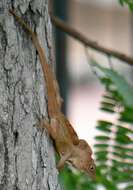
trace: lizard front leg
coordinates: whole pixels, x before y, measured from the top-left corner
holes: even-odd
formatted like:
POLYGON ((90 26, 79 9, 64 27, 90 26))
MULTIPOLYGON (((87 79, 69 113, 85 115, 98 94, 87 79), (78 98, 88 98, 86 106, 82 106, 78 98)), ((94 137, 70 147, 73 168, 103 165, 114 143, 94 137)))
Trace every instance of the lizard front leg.
POLYGON ((57 169, 59 170, 63 169, 64 166, 66 161, 70 158, 71 154, 72 153, 67 153, 63 155, 62 155, 57 165, 57 169))
MULTIPOLYGON (((49 131, 48 132, 53 139, 54 140, 56 141, 57 139, 57 134, 58 136, 57 131, 58 130, 60 130, 56 128, 58 127, 59 129, 58 122, 56 119, 51 119, 51 123, 49 123, 48 119, 43 119, 43 121, 41 123, 41 128, 45 128, 49 131)), ((66 161, 71 157, 71 152, 62 152, 62 154, 60 154, 60 153, 57 149, 57 151, 60 155, 60 159, 57 165, 57 169, 61 170, 64 166, 66 161)))

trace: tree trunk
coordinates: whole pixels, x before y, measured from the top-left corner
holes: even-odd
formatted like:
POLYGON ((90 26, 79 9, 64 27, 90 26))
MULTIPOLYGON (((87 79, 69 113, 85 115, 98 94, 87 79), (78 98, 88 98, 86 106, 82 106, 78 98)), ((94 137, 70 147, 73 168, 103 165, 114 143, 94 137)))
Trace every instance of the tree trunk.
POLYGON ((24 0, 26 1, 18 0, 5 0, 0 2, 0 190, 59 190, 60 186, 58 183, 58 173, 56 169, 55 159, 53 146, 48 134, 45 130, 43 131, 37 127, 41 118, 47 115, 46 91, 41 66, 36 51, 29 37, 21 27, 8 12, 9 8, 14 7, 19 15, 24 18, 31 27, 37 33, 42 46, 45 50, 47 58, 49 63, 53 63, 52 49, 53 51, 51 24, 48 12, 48 0, 24 0))

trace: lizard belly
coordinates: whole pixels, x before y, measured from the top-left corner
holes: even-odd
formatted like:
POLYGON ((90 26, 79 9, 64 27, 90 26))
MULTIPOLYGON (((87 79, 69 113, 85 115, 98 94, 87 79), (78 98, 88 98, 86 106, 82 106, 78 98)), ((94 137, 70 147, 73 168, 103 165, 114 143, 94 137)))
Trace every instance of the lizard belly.
POLYGON ((55 142, 55 143, 57 151, 60 155, 65 155, 65 154, 70 152, 71 148, 71 144, 68 143, 64 141, 59 141, 55 142))

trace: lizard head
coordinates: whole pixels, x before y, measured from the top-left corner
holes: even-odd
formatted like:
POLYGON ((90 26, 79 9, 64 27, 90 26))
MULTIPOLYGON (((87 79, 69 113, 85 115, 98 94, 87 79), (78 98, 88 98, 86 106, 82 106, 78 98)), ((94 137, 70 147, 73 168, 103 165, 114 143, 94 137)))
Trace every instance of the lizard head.
POLYGON ((87 155, 89 157, 83 158, 83 156, 81 153, 80 157, 78 157, 72 160, 72 162, 71 162, 74 167, 78 169, 78 170, 83 172, 88 175, 94 180, 95 180, 96 176, 96 167, 94 161, 91 157, 87 155))
POLYGON ((90 158, 86 166, 86 168, 84 168, 85 173, 89 175, 91 178, 95 180, 96 176, 96 167, 93 159, 91 158, 90 158))
POLYGON ((93 179, 95 179, 96 175, 96 167, 94 161, 91 156, 92 154, 91 148, 90 147, 86 141, 82 140, 81 139, 79 143, 76 147, 75 145, 75 155, 74 153, 70 160, 71 164, 76 168, 81 171, 82 171, 88 175, 93 179))

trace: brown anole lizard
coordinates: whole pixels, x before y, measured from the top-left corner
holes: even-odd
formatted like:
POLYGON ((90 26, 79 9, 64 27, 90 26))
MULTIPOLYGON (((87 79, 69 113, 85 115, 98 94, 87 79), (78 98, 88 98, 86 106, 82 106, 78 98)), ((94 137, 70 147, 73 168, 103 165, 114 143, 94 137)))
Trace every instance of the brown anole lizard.
POLYGON ((78 136, 74 129, 68 120, 65 116, 61 111, 61 100, 58 88, 58 85, 53 72, 50 64, 47 63, 46 57, 44 51, 41 46, 39 42, 39 40, 37 36, 25 22, 16 14, 14 10, 10 10, 9 12, 13 15, 18 22, 26 31, 30 36, 35 47, 38 53, 44 76, 44 78, 46 83, 48 102, 48 108, 49 120, 45 119, 40 124, 42 128, 46 128, 48 131, 50 135, 55 142, 56 149, 60 156, 60 159, 58 163, 57 168, 60 169, 64 167, 65 162, 68 162, 72 164, 75 168, 88 174, 93 178, 95 178, 95 166, 94 161, 92 158, 92 151, 90 147, 86 141, 78 138, 78 136))

